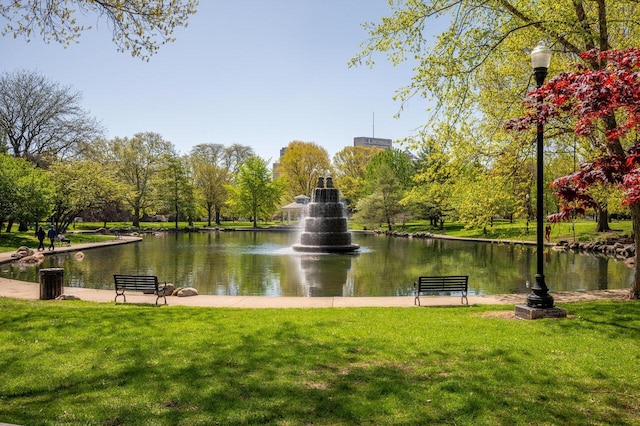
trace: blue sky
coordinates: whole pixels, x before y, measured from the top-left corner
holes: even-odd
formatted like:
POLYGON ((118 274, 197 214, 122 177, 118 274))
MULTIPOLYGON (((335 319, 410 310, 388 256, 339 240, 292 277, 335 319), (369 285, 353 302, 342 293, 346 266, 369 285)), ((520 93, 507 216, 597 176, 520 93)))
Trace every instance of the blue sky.
POLYGON ((28 42, 8 36, 0 37, 0 49, 3 57, 0 72, 22 69, 37 71, 51 80, 82 94, 82 107, 103 124, 107 137, 129 137, 138 132, 154 131, 172 142, 181 153, 188 153, 192 146, 201 143, 241 144, 252 146, 257 154, 266 159, 277 160, 280 148, 295 140, 314 142, 324 147, 331 157, 345 146, 352 145, 354 136, 372 136, 375 113, 375 136, 397 140, 412 134, 427 120, 427 101, 415 98, 406 106, 399 119, 393 118, 401 105, 392 99, 395 91, 410 81, 412 73, 410 64, 393 67, 380 55, 373 70, 367 67, 347 68, 347 61, 358 52, 360 43, 368 37, 361 24, 390 14, 387 0, 245 0, 223 1, 201 0, 198 13, 191 18, 188 27, 175 32, 176 42, 164 46, 147 62, 116 51, 107 23, 90 16, 94 29, 82 35, 79 42, 66 48, 54 43, 46 44, 36 37, 28 42))

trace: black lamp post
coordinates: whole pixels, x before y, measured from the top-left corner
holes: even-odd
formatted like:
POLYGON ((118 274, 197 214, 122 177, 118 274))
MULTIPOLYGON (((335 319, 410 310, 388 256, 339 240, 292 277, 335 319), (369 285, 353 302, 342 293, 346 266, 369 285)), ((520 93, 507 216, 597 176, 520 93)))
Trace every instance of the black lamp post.
MULTIPOLYGON (((536 232, 537 242, 537 268, 535 278, 535 282, 531 288, 531 292, 527 297, 527 306, 534 308, 553 308, 554 300, 550 294, 544 278, 544 220, 543 216, 544 210, 544 150, 543 139, 544 129, 542 124, 539 120, 537 127, 537 189, 536 212, 537 228, 536 232)), ((551 50, 545 46, 543 42, 539 42, 531 53, 532 66, 538 89, 544 82, 549 67, 552 54, 551 50)), ((541 104, 543 99, 540 96, 539 103, 541 104)))

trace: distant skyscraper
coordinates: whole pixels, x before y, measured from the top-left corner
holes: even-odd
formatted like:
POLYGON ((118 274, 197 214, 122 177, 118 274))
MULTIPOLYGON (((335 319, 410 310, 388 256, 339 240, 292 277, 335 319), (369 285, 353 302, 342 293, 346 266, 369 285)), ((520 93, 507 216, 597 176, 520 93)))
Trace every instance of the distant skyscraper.
POLYGON ((354 146, 375 147, 383 149, 392 149, 392 140, 388 139, 369 137, 354 137, 354 146))
POLYGON ((277 162, 273 163, 272 166, 273 179, 280 177, 280 174, 278 169, 280 165, 280 160, 284 155, 286 151, 287 147, 284 147, 280 149, 280 156, 277 162))

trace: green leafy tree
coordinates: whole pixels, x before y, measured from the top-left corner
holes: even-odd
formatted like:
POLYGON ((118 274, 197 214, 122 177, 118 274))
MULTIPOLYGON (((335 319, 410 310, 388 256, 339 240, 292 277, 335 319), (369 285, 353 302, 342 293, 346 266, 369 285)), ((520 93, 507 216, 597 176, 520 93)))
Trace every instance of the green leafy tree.
POLYGON ((460 220, 465 223, 466 227, 480 228, 486 233, 487 226, 491 226, 495 217, 507 216, 512 209, 515 202, 513 195, 506 188, 511 184, 506 180, 501 180, 489 171, 472 178, 458 180, 456 189, 453 194, 453 198, 460 220), (478 203, 482 205, 481 209, 476 208, 478 203))
MULTIPOLYGON (((496 153, 502 152, 508 143, 512 149, 521 143, 514 135, 505 134, 502 124, 503 120, 523 115, 520 101, 532 84, 530 57, 522 49, 535 46, 539 40, 545 40, 555 51, 549 74, 553 76, 560 70, 572 69, 572 65, 582 52, 596 48, 602 51, 637 46, 640 41, 638 26, 640 11, 636 0, 560 0, 543 6, 536 0, 402 0, 390 3, 390 14, 376 23, 364 24, 369 37, 362 45, 361 51, 349 62, 353 67, 364 63, 372 67, 381 55, 394 64, 408 61, 413 65, 414 76, 395 93, 402 106, 414 96, 427 98, 435 103, 423 130, 441 137, 440 127, 448 129, 453 143, 468 151, 475 145, 478 161, 485 169, 490 169, 496 153), (443 22, 448 24, 444 30, 434 35, 431 30, 443 22), (457 139, 456 135, 464 134, 465 138, 457 139)), ((565 150, 578 142, 582 151, 621 151, 613 144, 607 144, 601 136, 577 139, 565 137, 573 128, 576 121, 574 117, 563 121, 557 120, 544 126, 547 152, 565 150)), ((581 65, 592 70, 603 69, 607 63, 592 56, 581 59, 581 65)), ((604 130, 616 128, 615 116, 605 119, 604 130)), ((468 176, 462 173, 461 179, 468 180, 468 176)), ((532 145, 535 138, 527 140, 532 145)), ((499 174, 491 174, 500 179, 499 174)))
POLYGON ((223 145, 217 144, 201 144, 195 146, 191 151, 190 157, 198 203, 207 211, 208 226, 211 226, 211 221, 215 214, 216 223, 220 225, 220 213, 228 198, 228 192, 226 187, 230 182, 231 176, 228 170, 219 164, 224 155, 224 149, 223 145))
POLYGON ((254 155, 251 147, 236 144, 226 147, 220 144, 199 144, 192 148, 190 155, 190 162, 193 173, 193 179, 198 202, 207 212, 208 226, 211 226, 211 220, 214 215, 216 224, 220 224, 222 210, 225 206, 228 199, 227 185, 231 184, 240 166, 250 157, 254 155))
POLYGON ((78 160, 60 161, 53 164, 50 169, 50 175, 53 187, 52 204, 52 222, 59 232, 65 232, 70 224, 73 223, 74 218, 100 210, 105 204, 118 196, 119 187, 113 174, 109 171, 102 168, 101 164, 94 161, 78 160), (103 170, 103 173, 96 173, 97 170, 103 170))
POLYGON ((337 153, 333 158, 333 163, 335 171, 334 182, 335 186, 340 189, 341 194, 348 204, 355 206, 360 199, 365 195, 366 187, 366 169, 372 158, 382 150, 376 147, 348 146, 337 153))
MULTIPOLYGON (((635 0, 559 0, 544 7, 536 0, 401 0, 390 3, 390 15, 382 18, 379 23, 368 23, 364 25, 369 37, 362 45, 361 51, 349 63, 354 66, 364 63, 373 67, 377 54, 381 54, 394 64, 412 60, 415 73, 411 81, 397 92, 397 98, 403 103, 416 95, 434 99, 437 104, 433 124, 443 121, 454 123, 481 113, 488 123, 485 130, 496 129, 505 115, 517 116, 521 110, 518 105, 531 74, 529 58, 521 51, 525 46, 534 47, 539 40, 548 40, 557 50, 553 66, 556 70, 566 68, 582 52, 596 47, 603 51, 637 45, 638 36, 635 30, 640 19, 640 11, 635 0), (447 21, 448 27, 434 37, 430 30, 447 21)), ((586 65, 593 68, 601 67, 596 61, 586 61, 586 65)))
POLYGON ((311 142, 307 142, 293 141, 287 146, 284 154, 280 159, 280 164, 278 168, 281 177, 287 182, 290 196, 304 195, 311 196, 312 191, 318 181, 318 177, 331 174, 332 169, 328 154, 326 150, 315 143, 311 142))
POLYGON ((189 221, 190 226, 193 226, 193 220, 195 216, 195 203, 194 188, 191 181, 190 171, 187 157, 182 157, 175 154, 169 154, 164 157, 163 165, 155 177, 154 185, 156 201, 156 206, 163 211, 169 211, 174 217, 175 225, 175 229, 178 229, 178 224, 180 219, 189 221))
POLYGON ((0 229, 6 220, 10 223, 14 221, 27 222, 37 222, 41 219, 47 217, 51 211, 50 201, 52 193, 49 177, 43 170, 36 167, 24 159, 12 157, 6 154, 0 154, 0 229))
POLYGON ((456 179, 459 174, 459 170, 445 144, 433 138, 420 142, 422 147, 416 166, 416 172, 412 178, 413 183, 402 203, 412 207, 418 217, 429 219, 433 227, 443 228, 445 217, 455 215, 452 201, 456 179))
POLYGON ((373 187, 377 186, 378 176, 383 170, 385 173, 389 170, 394 174, 397 179, 399 186, 404 190, 409 188, 412 184, 412 178, 416 172, 415 167, 410 158, 407 154, 397 149, 389 149, 376 153, 372 158, 367 166, 366 172, 367 185, 370 193, 373 187))
POLYGON ((372 157, 366 168, 366 194, 356 205, 356 219, 369 223, 386 222, 388 229, 391 230, 396 217, 402 217, 403 224, 410 209, 400 201, 406 198, 406 192, 411 186, 415 168, 407 154, 397 149, 379 151, 372 157))
POLYGON ((283 182, 278 179, 274 180, 268 166, 266 161, 259 157, 250 157, 239 168, 234 185, 228 185, 227 188, 231 195, 229 202, 230 206, 237 214, 248 216, 252 218, 254 228, 257 228, 257 222, 258 218, 267 218, 273 215, 279 207, 280 200, 285 190, 283 182))
POLYGON ((137 133, 131 138, 115 138, 111 140, 101 140, 94 143, 85 151, 86 156, 97 159, 103 168, 114 170, 117 178, 124 185, 123 198, 124 202, 133 214, 133 227, 139 227, 142 214, 149 208, 153 206, 154 200, 154 184, 156 176, 163 168, 165 159, 174 154, 174 148, 172 143, 163 139, 161 135, 153 132, 137 133))
POLYGON ((381 163, 376 169, 376 174, 371 186, 372 192, 357 203, 356 210, 355 219, 364 223, 377 224, 386 223, 389 231, 393 230, 393 226, 396 217, 406 212, 406 208, 399 202, 405 197, 404 189, 401 180, 389 164, 381 163))
MULTIPOLYGON (((528 111, 525 115, 508 123, 507 128, 520 131, 537 129, 542 125, 571 118, 575 124, 574 131, 577 137, 599 142, 600 153, 593 160, 583 162, 578 170, 553 182, 556 195, 563 201, 561 211, 550 217, 554 221, 570 218, 573 213, 584 213, 585 209, 594 207, 601 202, 600 195, 613 185, 624 191, 624 203, 629 206, 633 225, 636 253, 640 253, 640 147, 638 136, 640 129, 640 115, 638 111, 638 100, 640 96, 640 81, 638 77, 640 68, 640 48, 631 48, 622 50, 599 51, 594 49, 583 53, 582 58, 585 62, 600 64, 597 70, 582 66, 575 72, 565 72, 554 77, 530 94, 524 101, 528 111)), ((629 295, 633 299, 640 298, 640 269, 637 268, 629 295)))
POLYGON ((60 0, 31 0, 29 1, 8 1, 0 4, 0 15, 5 22, 1 35, 22 36, 29 40, 37 31, 45 42, 53 41, 66 45, 77 40, 83 32, 92 29, 78 20, 78 16, 93 15, 106 21, 106 26, 112 29, 112 39, 120 52, 129 51, 132 55, 147 59, 156 52, 161 45, 174 41, 173 32, 177 27, 186 27, 188 18, 196 12, 198 0, 175 0, 169 1, 151 0, 103 0, 99 1, 83 0, 64 1, 60 0))

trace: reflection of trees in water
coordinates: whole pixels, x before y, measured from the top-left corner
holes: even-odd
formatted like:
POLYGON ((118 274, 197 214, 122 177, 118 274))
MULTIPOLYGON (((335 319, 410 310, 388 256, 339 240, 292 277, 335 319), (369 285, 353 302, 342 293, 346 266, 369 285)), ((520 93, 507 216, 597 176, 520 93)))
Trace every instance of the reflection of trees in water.
MULTIPOLYGON (((366 287, 366 295, 376 295, 378 291, 389 291, 384 281, 385 277, 392 283, 396 295, 410 294, 413 281, 420 275, 470 275, 469 285, 471 292, 486 294, 515 293, 528 293, 527 282, 533 283, 535 272, 535 247, 515 244, 481 243, 440 240, 413 240, 383 236, 367 236, 366 240, 360 237, 356 242, 371 249, 372 253, 362 254, 354 263, 355 295, 361 295, 358 289, 366 287), (388 274, 389 269, 393 270, 393 275, 388 274)), ((548 249, 544 270, 552 291, 604 289, 627 287, 631 272, 625 267, 619 267, 614 259, 589 258, 579 254, 558 252, 548 249)))
POLYGON ((577 252, 555 252, 552 249, 548 268, 556 280, 550 287, 553 290, 602 290, 612 288, 627 288, 633 283, 632 269, 625 267, 623 260, 609 258, 600 254, 577 252))
MULTIPOLYGON (((74 252, 46 257, 40 268, 63 267, 65 285, 113 289, 113 273, 157 275, 161 281, 172 282, 178 286, 194 286, 201 294, 298 296, 319 295, 377 296, 411 295, 413 283, 419 275, 469 275, 470 291, 488 294, 505 293, 527 293, 526 282, 533 282, 535 273, 535 246, 399 238, 356 234, 353 241, 363 247, 357 255, 304 255, 285 250, 295 241, 295 234, 266 232, 223 232, 219 233, 146 235, 143 242, 86 250, 84 261, 74 260, 74 252)), ((625 267, 622 261, 580 253, 562 252, 547 249, 545 260, 545 276, 551 291, 626 288, 631 282, 633 270, 625 267)), ((3 276, 38 283, 38 268, 31 267, 21 270, 16 264, 0 265, 3 276)))

